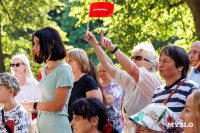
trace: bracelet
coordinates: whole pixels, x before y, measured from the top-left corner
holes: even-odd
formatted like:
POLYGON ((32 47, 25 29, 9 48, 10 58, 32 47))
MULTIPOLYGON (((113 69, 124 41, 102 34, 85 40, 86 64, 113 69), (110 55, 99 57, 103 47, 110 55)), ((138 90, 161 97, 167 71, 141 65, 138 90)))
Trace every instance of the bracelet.
POLYGON ((110 52, 113 54, 118 50, 118 49, 117 45, 113 51, 110 52))
POLYGON ((38 102, 34 102, 33 109, 36 110, 38 109, 36 109, 37 107, 38 102))

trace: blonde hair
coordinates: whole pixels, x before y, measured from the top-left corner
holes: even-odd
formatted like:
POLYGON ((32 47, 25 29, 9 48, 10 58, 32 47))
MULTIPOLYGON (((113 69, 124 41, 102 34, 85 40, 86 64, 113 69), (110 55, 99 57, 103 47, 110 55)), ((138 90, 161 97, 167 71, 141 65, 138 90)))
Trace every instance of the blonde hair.
POLYGON ((81 66, 81 71, 84 73, 88 73, 90 70, 89 60, 87 55, 85 51, 83 49, 77 48, 72 48, 74 49, 69 49, 71 50, 67 51, 66 57, 72 58, 74 60, 81 66))
POLYGON ((197 124, 196 127, 195 131, 196 129, 199 133, 200 131, 200 90, 194 90, 192 93, 191 98, 192 96, 193 106, 193 110, 195 115, 196 121, 195 125, 196 124, 197 124))
POLYGON ((134 56, 136 54, 140 53, 143 57, 147 59, 151 62, 153 63, 153 65, 151 69, 150 70, 151 72, 155 72, 156 70, 156 66, 157 68, 158 61, 155 50, 152 44, 145 42, 143 42, 135 46, 133 50, 131 51, 131 55, 134 56))
MULTIPOLYGON (((30 64, 28 58, 25 54, 18 54, 12 57, 12 63, 14 59, 19 59, 24 63, 26 68, 25 75, 33 79, 35 79, 33 76, 30 66, 30 64)), ((11 71, 12 75, 16 76, 15 75, 15 74, 13 69, 11 66, 11 71)))

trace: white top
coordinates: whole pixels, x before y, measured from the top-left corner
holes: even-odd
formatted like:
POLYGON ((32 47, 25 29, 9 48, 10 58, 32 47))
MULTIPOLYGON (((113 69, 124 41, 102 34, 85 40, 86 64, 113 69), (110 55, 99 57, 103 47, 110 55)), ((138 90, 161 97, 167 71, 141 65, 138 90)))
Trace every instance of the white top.
MULTIPOLYGON (((14 133, 28 133, 28 129, 30 125, 30 121, 31 122, 28 115, 23 107, 19 104, 17 104, 17 106, 13 109, 9 111, 5 112, 4 110, 4 115, 5 121, 9 126, 10 124, 10 128, 12 129, 12 132, 14 129, 14 133)), ((1 114, 0 112, 0 133, 7 133, 7 131, 2 122, 2 112, 1 114)), ((0 111, 1 112, 1 111, 4 108, 1 108, 0 111)))
POLYGON ((27 101, 36 101, 40 100, 40 95, 38 89, 38 82, 36 80, 32 79, 31 78, 27 76, 26 78, 26 82, 24 86, 20 86, 21 90, 19 92, 15 97, 15 100, 19 102, 22 101, 26 100, 27 101))
POLYGON ((133 126, 132 124, 133 122, 129 120, 129 116, 130 116, 140 111, 146 106, 151 103, 151 99, 154 93, 155 89, 161 85, 162 85, 162 82, 160 78, 153 73, 148 71, 146 68, 142 67, 140 68, 139 69, 139 78, 138 82, 135 81, 133 77, 132 77, 125 71, 118 69, 115 75, 115 81, 122 86, 125 90, 125 94, 123 102, 122 110, 125 122, 123 130, 123 133, 129 133, 133 132, 133 126))
POLYGON ((189 74, 188 79, 192 80, 193 81, 194 81, 200 85, 200 72, 195 72, 195 68, 192 68, 192 69, 189 74))

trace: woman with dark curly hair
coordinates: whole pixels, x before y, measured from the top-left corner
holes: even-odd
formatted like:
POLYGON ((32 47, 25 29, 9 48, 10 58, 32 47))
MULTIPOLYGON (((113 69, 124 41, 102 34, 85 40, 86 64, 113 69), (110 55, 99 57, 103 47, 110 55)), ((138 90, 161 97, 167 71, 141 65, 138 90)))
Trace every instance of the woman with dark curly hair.
POLYGON ((72 103, 70 107, 70 111, 73 115, 73 119, 71 122, 71 126, 73 127, 74 133, 112 133, 117 132, 112 129, 112 126, 109 121, 108 117, 106 113, 104 104, 99 100, 100 99, 89 97, 91 98, 81 98, 76 100, 72 103))

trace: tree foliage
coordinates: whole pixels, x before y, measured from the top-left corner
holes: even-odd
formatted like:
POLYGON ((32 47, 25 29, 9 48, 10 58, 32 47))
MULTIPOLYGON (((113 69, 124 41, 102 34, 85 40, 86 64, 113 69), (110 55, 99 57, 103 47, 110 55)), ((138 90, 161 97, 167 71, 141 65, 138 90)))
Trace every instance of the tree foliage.
MULTIPOLYGON (((129 55, 134 46, 144 41, 151 42, 159 53, 162 47, 168 44, 178 45, 188 50, 191 44, 199 38, 200 24, 200 14, 198 10, 200 3, 198 0, 126 0, 103 0, 104 1, 111 2, 115 4, 113 17, 105 18, 90 18, 90 29, 96 36, 99 41, 100 37, 100 29, 104 29, 105 36, 112 39, 112 42, 117 45, 125 54, 129 55)), ((6 71, 10 71, 9 65, 11 61, 12 56, 18 53, 24 53, 29 57, 34 74, 38 76, 38 71, 42 66, 33 64, 31 57, 32 53, 31 35, 34 31, 47 26, 51 26, 56 28, 62 36, 67 45, 65 46, 77 47, 82 48, 86 50, 90 58, 97 64, 98 61, 94 52, 90 45, 83 40, 84 33, 86 32, 86 23, 88 22, 89 4, 93 2, 100 2, 101 0, 44 0, 43 1, 37 0, 0 0, 0 72, 6 71)), ((111 52, 106 51, 111 57, 115 57, 109 53, 111 52)))
POLYGON ((56 28, 59 32, 64 40, 67 41, 66 34, 66 33, 62 31, 55 21, 52 21, 50 16, 48 15, 48 11, 55 10, 58 12, 61 10, 63 10, 66 5, 62 3, 57 0, 42 0, 44 1, 36 0, 1 0, 0 3, 0 13, 1 19, 0 23, 1 27, 1 34, 0 53, 1 57, 0 70, 2 72, 6 71, 7 72, 11 71, 10 70, 9 64, 10 64, 12 56, 19 53, 23 53, 27 55, 31 63, 32 69, 35 75, 39 74, 38 73, 38 69, 40 69, 42 65, 39 65, 33 64, 32 59, 32 45, 31 43, 32 39, 31 35, 34 31, 47 26, 51 26, 56 28), (57 8, 58 7, 60 7, 58 11, 57 8))
MULTIPOLYGON (((84 49, 87 53, 90 59, 95 62, 95 64, 99 63, 95 53, 93 51, 88 43, 84 41, 84 35, 86 31, 87 26, 85 25, 87 24, 83 24, 79 26, 76 26, 76 23, 80 20, 74 16, 71 16, 70 13, 72 8, 77 5, 80 6, 82 5, 78 2, 72 2, 64 0, 60 0, 60 1, 65 3, 67 6, 63 12, 60 12, 60 14, 55 14, 57 13, 51 12, 50 14, 54 20, 58 23, 62 30, 66 32, 67 33, 67 37, 69 40, 67 43, 68 46, 73 46, 68 48, 71 48, 76 47, 84 49)), ((90 24, 90 28, 93 29, 94 29, 102 25, 102 21, 100 20, 98 20, 93 23, 90 24)))
MULTIPOLYGON (((111 2, 115 4, 113 17, 105 18, 100 18, 103 22, 103 27, 107 37, 111 38, 113 43, 119 46, 122 51, 127 54, 131 54, 130 53, 134 46, 144 41, 151 42, 158 51, 165 45, 170 44, 178 45, 188 50, 191 44, 197 39, 197 35, 195 34, 195 30, 193 18, 192 14, 188 5, 186 1, 182 0, 144 0, 146 1, 140 0, 107 0, 107 2, 111 2)), ((72 2, 76 4, 72 7, 70 15, 75 17, 79 19, 79 20, 76 24, 77 27, 81 26, 87 22, 88 17, 88 13, 89 3, 95 2, 92 0, 78 0, 72 2)), ((92 31, 95 32, 99 32, 100 27, 92 31)), ((94 22, 99 19, 91 18, 90 20, 94 22)), ((97 0, 97 2, 101 0, 97 0)))

